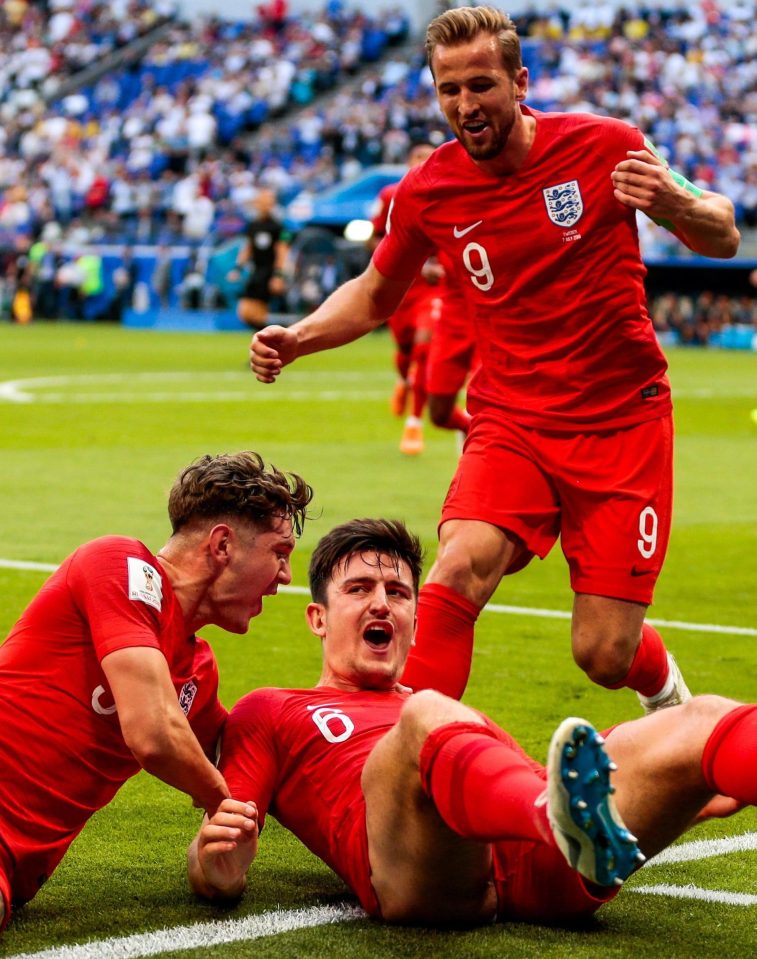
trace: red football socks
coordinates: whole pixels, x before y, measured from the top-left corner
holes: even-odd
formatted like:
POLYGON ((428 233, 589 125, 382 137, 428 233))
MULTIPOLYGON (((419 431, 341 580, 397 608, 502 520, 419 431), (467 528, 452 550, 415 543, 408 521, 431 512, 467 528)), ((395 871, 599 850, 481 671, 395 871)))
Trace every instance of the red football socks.
POLYGON ((429 343, 417 344, 413 347, 412 358, 413 371, 412 378, 412 414, 418 418, 422 417, 427 397, 426 383, 427 373, 427 362, 429 350, 429 343))
POLYGON ((489 727, 471 722, 454 722, 437 728, 427 738, 420 755, 420 773, 424 791, 432 800, 444 822, 455 832, 464 837, 482 842, 515 839, 552 841, 546 813, 546 802, 535 807, 535 801, 545 790, 546 782, 536 771, 537 766, 514 744, 503 743, 489 727))
POLYGON ((713 791, 751 805, 757 804, 757 705, 744 705, 735 708, 724 716, 716 725, 705 746, 702 758, 702 770, 706 783, 713 791))
POLYGON ((441 584, 428 583, 420 589, 418 607, 418 625, 414 645, 411 649, 401 682, 414 690, 435 689, 458 700, 463 695, 470 674, 475 622, 479 613, 478 607, 464 596, 441 584))
POLYGON ((641 640, 628 673, 620 682, 606 686, 614 689, 628 687, 646 697, 652 697, 661 691, 668 677, 669 669, 666 647, 659 633, 645 621, 642 627, 641 640))

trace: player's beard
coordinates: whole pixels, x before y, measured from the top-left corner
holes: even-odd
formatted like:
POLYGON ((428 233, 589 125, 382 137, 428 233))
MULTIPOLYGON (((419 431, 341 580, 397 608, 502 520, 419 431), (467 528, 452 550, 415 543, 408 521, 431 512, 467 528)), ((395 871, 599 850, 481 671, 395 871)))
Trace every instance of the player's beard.
POLYGON ((461 144, 469 155, 474 161, 486 161, 494 159, 504 151, 515 121, 511 120, 507 125, 496 128, 490 124, 488 128, 490 132, 490 138, 488 143, 471 142, 470 134, 461 125, 460 130, 456 135, 461 144))

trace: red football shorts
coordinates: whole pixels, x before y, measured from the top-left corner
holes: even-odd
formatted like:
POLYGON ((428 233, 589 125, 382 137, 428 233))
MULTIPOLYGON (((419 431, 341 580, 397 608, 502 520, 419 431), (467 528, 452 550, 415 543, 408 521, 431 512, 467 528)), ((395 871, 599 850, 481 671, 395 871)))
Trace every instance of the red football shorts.
POLYGON ((426 387, 428 393, 439 395, 453 395, 458 393, 463 387, 469 374, 476 364, 476 344, 472 324, 468 317, 466 306, 462 296, 449 294, 444 299, 440 314, 434 321, 426 377, 426 387))
POLYGON ((546 923, 558 923, 590 916, 602 905, 613 898, 619 890, 615 888, 600 890, 597 886, 595 893, 590 892, 583 877, 571 868, 557 847, 544 842, 526 841, 504 841, 493 844, 493 870, 497 901, 497 919, 501 921, 520 921, 546 923))
POLYGON ((614 431, 565 433, 538 430, 518 425, 488 411, 474 416, 457 471, 444 503, 440 525, 451 519, 480 520, 517 534, 525 548, 516 554, 507 574, 523 568, 535 554, 544 559, 558 537, 569 566, 573 591, 649 604, 667 551, 671 520, 673 424, 669 416, 614 431))

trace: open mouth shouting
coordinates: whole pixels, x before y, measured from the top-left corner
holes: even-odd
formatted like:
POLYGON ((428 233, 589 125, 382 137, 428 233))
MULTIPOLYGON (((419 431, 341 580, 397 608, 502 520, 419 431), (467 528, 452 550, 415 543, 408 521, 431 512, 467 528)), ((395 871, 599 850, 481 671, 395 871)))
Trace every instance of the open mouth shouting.
POLYGON ((363 632, 363 639, 373 650, 378 651, 386 650, 390 644, 394 634, 394 627, 392 623, 386 620, 376 620, 368 623, 363 632))

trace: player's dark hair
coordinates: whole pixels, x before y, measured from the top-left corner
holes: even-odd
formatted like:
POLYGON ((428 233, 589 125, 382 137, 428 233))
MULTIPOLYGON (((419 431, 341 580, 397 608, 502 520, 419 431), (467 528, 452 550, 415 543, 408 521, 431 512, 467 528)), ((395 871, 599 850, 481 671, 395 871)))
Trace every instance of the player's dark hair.
POLYGON ((489 6, 476 7, 461 7, 447 10, 430 22, 426 33, 425 46, 428 62, 431 68, 433 52, 437 46, 454 46, 467 43, 482 34, 490 34, 498 39, 502 53, 503 65, 512 77, 522 66, 521 48, 515 25, 511 18, 502 11, 489 6))
POLYGON ((296 536, 300 536, 313 494, 312 488, 297 474, 280 472, 274 465, 267 466, 259 454, 249 451, 233 454, 205 455, 196 460, 179 474, 169 494, 168 512, 174 534, 195 520, 241 518, 262 528, 269 530, 278 516, 291 519, 296 536))
POLYGON ((316 602, 326 604, 328 584, 339 567, 345 565, 355 555, 388 555, 398 568, 401 561, 407 563, 412 575, 414 590, 417 594, 423 563, 423 551, 419 538, 408 530, 402 521, 381 519, 355 519, 335 527, 319 541, 312 555, 309 567, 309 581, 312 598, 316 602))

